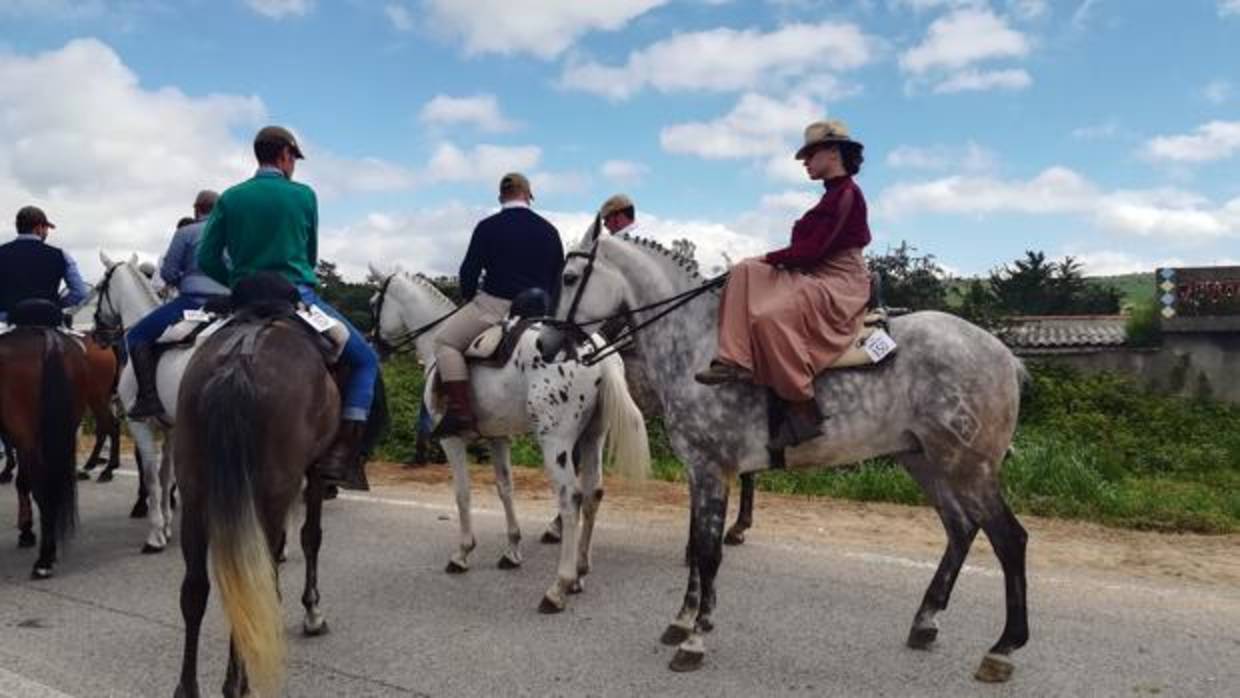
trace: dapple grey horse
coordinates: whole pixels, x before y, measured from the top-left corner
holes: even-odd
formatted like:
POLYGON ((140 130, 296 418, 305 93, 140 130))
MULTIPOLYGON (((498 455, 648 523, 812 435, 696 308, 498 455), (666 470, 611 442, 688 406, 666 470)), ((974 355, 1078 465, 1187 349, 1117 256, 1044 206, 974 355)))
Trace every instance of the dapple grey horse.
MULTIPOLYGON (((988 535, 1004 572, 1007 618, 1002 634, 986 655, 976 675, 980 680, 1003 681, 1011 676, 1011 653, 1027 642, 1025 550, 1027 535, 1003 499, 998 475, 1017 423, 1020 387, 1025 375, 1021 362, 991 334, 957 317, 937 312, 920 312, 890 319, 889 332, 899 346, 896 355, 876 367, 827 371, 815 381, 818 402, 827 416, 823 436, 785 452, 787 467, 834 466, 883 455, 893 455, 919 484, 939 514, 948 536, 947 549, 915 616, 906 644, 921 650, 937 639, 937 614, 944 610, 969 548, 979 528, 988 535)), ((620 314, 637 330, 633 338, 660 395, 672 448, 687 467, 691 498, 690 545, 693 553, 687 590, 680 612, 663 636, 664 644, 679 646, 670 668, 680 671, 700 668, 705 652, 703 634, 711 630, 729 484, 735 475, 770 468, 766 390, 746 383, 712 387, 697 384, 692 376, 715 356, 719 291, 709 289, 690 263, 653 242, 621 236, 604 236, 592 245, 572 252, 563 272, 559 317, 583 323, 620 314), (697 288, 704 290, 664 320, 643 326, 656 312, 643 309, 697 288)))

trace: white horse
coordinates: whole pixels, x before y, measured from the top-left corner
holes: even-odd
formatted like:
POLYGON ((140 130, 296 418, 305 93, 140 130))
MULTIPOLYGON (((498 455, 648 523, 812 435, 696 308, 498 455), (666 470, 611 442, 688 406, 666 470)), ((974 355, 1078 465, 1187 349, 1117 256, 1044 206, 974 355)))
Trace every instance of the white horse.
MULTIPOLYGON (((129 430, 141 456, 141 474, 147 493, 147 513, 149 531, 141 552, 149 554, 163 552, 172 533, 172 515, 170 493, 174 478, 171 457, 171 438, 181 377, 194 347, 168 349, 160 358, 157 373, 158 392, 166 413, 156 418, 141 420, 127 419, 129 430), (157 430, 162 437, 162 451, 157 452, 155 436, 157 430)), ((149 277, 141 270, 135 258, 117 263, 101 252, 100 257, 106 271, 97 289, 98 319, 105 324, 131 327, 161 303, 149 277)), ((127 413, 136 400, 137 384, 132 365, 127 363, 121 373, 117 390, 121 403, 127 413)))
MULTIPOLYGON (((470 379, 480 434, 490 440, 497 492, 504 506, 507 524, 507 545, 498 566, 506 570, 521 565, 521 535, 512 500, 510 437, 534 433, 542 450, 544 468, 556 496, 562 537, 557 577, 540 603, 539 610, 550 614, 564 610, 567 594, 583 591, 582 579, 590 570, 592 531, 603 494, 602 477, 603 444, 606 439, 623 475, 643 478, 649 470, 649 454, 644 422, 627 389, 622 361, 616 355, 589 367, 576 359, 581 347, 570 343, 550 357, 548 327, 539 323, 523 332, 510 359, 501 368, 478 363, 471 366, 470 379)), ((426 403, 437 420, 445 411, 434 391, 433 331, 418 331, 457 307, 424 276, 389 274, 372 302, 376 318, 376 337, 380 346, 414 346, 427 371, 426 403)), ((463 573, 469 568, 468 556, 476 546, 470 515, 470 484, 465 439, 453 436, 439 440, 452 466, 460 526, 459 548, 447 565, 447 573, 463 573)))

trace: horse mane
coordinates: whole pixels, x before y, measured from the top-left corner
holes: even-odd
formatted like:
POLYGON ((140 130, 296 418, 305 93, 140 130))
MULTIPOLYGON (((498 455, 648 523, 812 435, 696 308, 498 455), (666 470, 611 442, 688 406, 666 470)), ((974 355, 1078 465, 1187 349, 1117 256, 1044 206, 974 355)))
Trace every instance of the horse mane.
POLYGON ((692 280, 705 281, 699 270, 699 266, 696 260, 687 257, 674 250, 670 249, 653 239, 625 234, 620 234, 619 238, 658 253, 673 263, 688 275, 692 280))
POLYGON ((457 305, 428 277, 420 272, 406 274, 406 277, 430 293, 435 299, 454 306, 457 305))

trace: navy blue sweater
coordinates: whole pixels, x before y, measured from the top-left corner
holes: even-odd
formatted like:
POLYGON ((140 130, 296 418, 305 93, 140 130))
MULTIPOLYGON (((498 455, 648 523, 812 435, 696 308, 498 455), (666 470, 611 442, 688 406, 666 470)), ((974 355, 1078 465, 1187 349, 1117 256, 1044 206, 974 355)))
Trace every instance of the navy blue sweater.
POLYGON ((503 210, 479 222, 473 233, 466 256, 460 268, 459 279, 462 297, 468 302, 477 293, 480 273, 486 272, 481 289, 494 297, 510 300, 522 291, 531 288, 541 288, 551 296, 554 307, 564 255, 560 236, 553 225, 533 211, 524 207, 511 207, 503 210))

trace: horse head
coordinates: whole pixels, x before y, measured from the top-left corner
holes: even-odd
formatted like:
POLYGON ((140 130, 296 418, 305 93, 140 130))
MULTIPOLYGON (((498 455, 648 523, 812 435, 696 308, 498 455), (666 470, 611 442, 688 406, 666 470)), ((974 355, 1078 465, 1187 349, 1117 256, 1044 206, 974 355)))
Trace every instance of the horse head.
POLYGON ((115 328, 132 326, 143 316, 159 305, 158 296, 149 279, 141 270, 135 256, 128 260, 115 261, 101 251, 100 258, 105 267, 104 276, 96 286, 94 294, 97 298, 95 321, 97 327, 115 328))
POLYGON ((375 329, 374 340, 381 353, 391 353, 410 344, 416 345, 419 358, 428 363, 431 358, 430 338, 434 329, 426 326, 456 309, 456 305, 425 276, 398 271, 388 274, 381 274, 372 264, 371 269, 373 275, 382 279, 379 288, 370 300, 371 312, 375 329))

